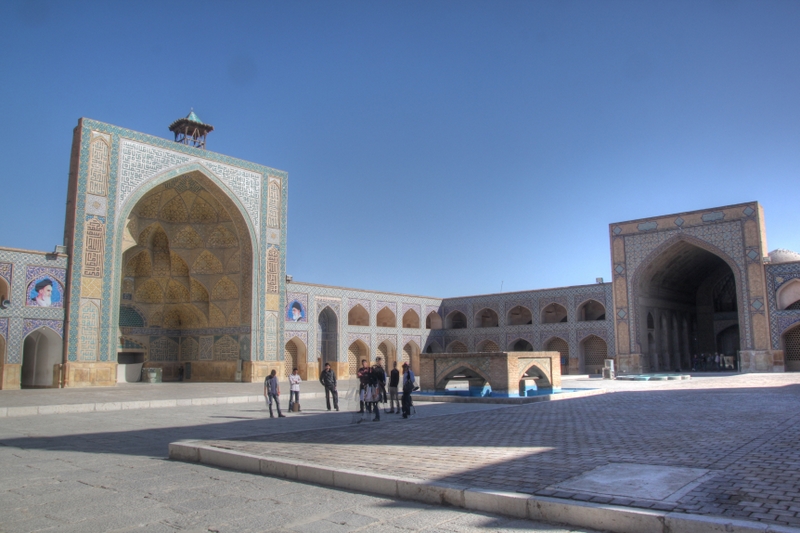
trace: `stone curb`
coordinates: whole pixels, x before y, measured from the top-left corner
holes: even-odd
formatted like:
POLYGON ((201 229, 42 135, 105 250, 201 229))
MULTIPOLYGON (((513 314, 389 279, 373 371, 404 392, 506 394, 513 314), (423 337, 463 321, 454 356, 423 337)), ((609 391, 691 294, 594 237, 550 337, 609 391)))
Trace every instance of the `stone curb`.
POLYGON ((201 444, 200 441, 189 440, 169 443, 169 459, 198 463, 244 472, 288 479, 342 489, 416 501, 436 505, 450 505, 469 510, 503 515, 512 517, 622 533, 799 533, 800 529, 722 517, 647 510, 498 491, 493 491, 343 469, 336 469, 300 461, 259 456, 201 444))
MULTIPOLYGON (((66 404, 31 406, 5 407, 0 408, 0 418, 73 413, 102 412, 136 409, 146 409, 191 406, 215 405, 264 402, 264 395, 249 395, 245 396, 211 397, 175 399, 141 400, 66 404)), ((300 399, 306 399, 324 397, 324 393, 300 393, 300 399)))

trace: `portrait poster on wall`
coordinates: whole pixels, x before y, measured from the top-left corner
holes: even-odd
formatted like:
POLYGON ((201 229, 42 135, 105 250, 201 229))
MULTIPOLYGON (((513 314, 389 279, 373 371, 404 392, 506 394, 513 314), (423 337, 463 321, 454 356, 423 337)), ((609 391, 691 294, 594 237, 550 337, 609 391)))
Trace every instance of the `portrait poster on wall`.
POLYGON ((59 282, 54 278, 48 275, 45 275, 31 281, 27 289, 27 296, 26 305, 34 307, 63 307, 63 290, 59 282))
POLYGON ((287 304, 286 319, 287 321, 300 322, 306 322, 306 310, 302 303, 297 300, 293 300, 287 304))

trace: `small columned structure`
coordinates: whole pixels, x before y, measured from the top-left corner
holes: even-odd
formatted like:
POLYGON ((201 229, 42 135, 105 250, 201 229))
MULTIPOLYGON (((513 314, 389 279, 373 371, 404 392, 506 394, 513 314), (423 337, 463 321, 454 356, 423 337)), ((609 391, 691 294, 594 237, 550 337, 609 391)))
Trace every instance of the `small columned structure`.
POLYGON ((458 353, 420 353, 420 384, 423 392, 441 394, 446 393, 447 385, 450 380, 469 381, 469 396, 517 397, 532 395, 538 390, 552 391, 561 389, 560 353, 556 351, 540 352, 527 352, 458 353))

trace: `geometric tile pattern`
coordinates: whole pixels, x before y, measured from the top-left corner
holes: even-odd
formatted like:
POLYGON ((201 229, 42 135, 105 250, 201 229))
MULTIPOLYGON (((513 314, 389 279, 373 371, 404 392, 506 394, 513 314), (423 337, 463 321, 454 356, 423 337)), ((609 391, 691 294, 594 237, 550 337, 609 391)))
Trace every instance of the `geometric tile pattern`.
POLYGON ((800 322, 800 310, 779 310, 776 296, 779 289, 784 285, 796 279, 800 279, 800 261, 780 264, 765 264, 767 299, 767 306, 770 318, 770 341, 772 349, 781 349, 781 336, 794 325, 800 322))
POLYGON ((528 340, 535 350, 542 350, 549 339, 560 338, 568 342, 575 357, 580 357, 580 342, 593 334, 607 342, 609 356, 613 357, 615 346, 612 319, 588 322, 577 322, 578 309, 586 300, 593 299, 610 309, 612 300, 611 283, 532 291, 527 291, 451 299, 443 299, 307 284, 293 281, 287 284, 292 300, 299 299, 298 294, 309 294, 308 323, 285 322, 285 335, 286 340, 302 332, 308 337, 307 349, 308 361, 315 361, 318 356, 318 316, 324 307, 330 307, 340 320, 337 326, 339 343, 337 351, 339 362, 346 362, 349 345, 359 339, 369 347, 369 357, 374 358, 381 343, 388 341, 397 350, 398 356, 405 345, 412 341, 422 352, 432 340, 443 349, 451 342, 461 342, 470 351, 476 351, 478 345, 490 339, 504 349, 520 338, 528 340), (532 312, 534 324, 510 327, 505 315, 513 306, 522 305, 532 311, 542 308, 557 300, 561 301, 568 312, 568 323, 538 324, 539 311, 532 312), (436 311, 441 308, 448 312, 459 309, 467 318, 467 328, 459 330, 427 330, 422 312, 436 311), (382 308, 412 310, 420 314, 420 328, 403 328, 399 320, 394 328, 376 327, 376 313, 382 308), (339 313, 340 308, 351 309, 360 304, 370 315, 370 326, 348 326, 346 316, 339 313), (474 323, 474 314, 484 308, 499 310, 499 327, 477 328, 474 323))
MULTIPOLYGON (((749 298, 742 292, 746 291, 748 275, 744 249, 744 219, 689 227, 684 226, 653 232, 628 234, 621 237, 624 241, 625 257, 624 272, 634 274, 627 276, 628 301, 637 301, 638 295, 639 267, 657 256, 667 248, 671 246, 679 236, 691 243, 706 249, 711 248, 712 253, 728 257, 737 271, 737 278, 743 282, 737 284, 737 297, 739 302, 746 302, 749 298)), ((741 343, 744 348, 749 349, 753 346, 751 329, 745 325, 750 324, 751 309, 745 304, 742 308, 744 320, 740 324, 741 343)), ((622 315, 619 320, 629 320, 630 344, 630 353, 637 353, 637 344, 646 345, 638 336, 640 332, 637 323, 638 318, 634 313, 626 317, 622 315)))
MULTIPOLYGON (((72 316, 79 316, 78 299, 88 295, 101 300, 99 353, 101 358, 113 355, 119 340, 116 335, 119 301, 123 299, 121 287, 121 245, 127 220, 126 212, 154 187, 190 172, 201 173, 228 195, 226 209, 241 210, 247 230, 246 242, 239 242, 240 250, 250 249, 261 258, 247 267, 248 273, 243 272, 239 292, 253 295, 252 302, 240 311, 239 323, 248 325, 247 331, 253 330, 253 354, 264 353, 264 335, 262 327, 265 309, 279 310, 283 304, 285 257, 281 250, 286 238, 286 198, 289 177, 285 172, 235 158, 88 119, 82 119, 79 128, 77 171, 70 176, 75 211, 74 226, 66 229, 71 238, 72 267, 77 274, 85 270, 101 274, 102 285, 87 283, 79 275, 72 278, 69 292, 76 298, 69 303, 72 316), (278 245, 277 289, 270 298, 265 293, 266 244, 258 237, 267 233, 268 184, 273 184, 271 206, 278 209, 277 227, 270 230, 269 241, 278 245), (109 225, 102 234, 96 231, 90 236, 86 236, 87 215, 109 225), (83 258, 84 251, 92 238, 104 244, 92 258, 83 258)), ((191 208, 180 204, 163 216, 190 221, 209 216, 210 211, 202 201, 191 208)), ((69 327, 68 360, 76 361, 80 321, 72 320, 69 327)), ((194 194, 192 179, 185 177, 169 184, 180 195, 185 191, 194 194)), ((221 232, 211 240, 214 246, 230 246, 229 237, 221 232)), ((228 273, 239 272, 237 260, 227 262, 228 273)), ((283 330, 279 327, 275 344, 280 344, 283 330)), ((215 265, 220 274, 226 269, 221 265, 215 265)), ((131 300, 134 291, 125 290, 131 300)), ((153 214, 161 209, 154 205, 153 214)))

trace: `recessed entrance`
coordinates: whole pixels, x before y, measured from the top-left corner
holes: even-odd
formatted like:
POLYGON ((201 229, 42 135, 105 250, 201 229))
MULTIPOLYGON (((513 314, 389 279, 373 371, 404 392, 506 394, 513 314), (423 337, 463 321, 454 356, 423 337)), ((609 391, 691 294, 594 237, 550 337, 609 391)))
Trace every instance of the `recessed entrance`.
POLYGON ((638 274, 638 339, 647 365, 651 371, 688 370, 692 368, 693 356, 713 356, 717 353, 734 359, 739 349, 739 321, 737 280, 729 264, 717 254, 681 239, 657 256, 638 274))
POLYGON ((55 377, 55 365, 62 364, 63 342, 60 336, 48 327, 40 327, 32 332, 25 338, 23 346, 23 358, 21 372, 21 388, 47 388, 58 386, 55 377))

